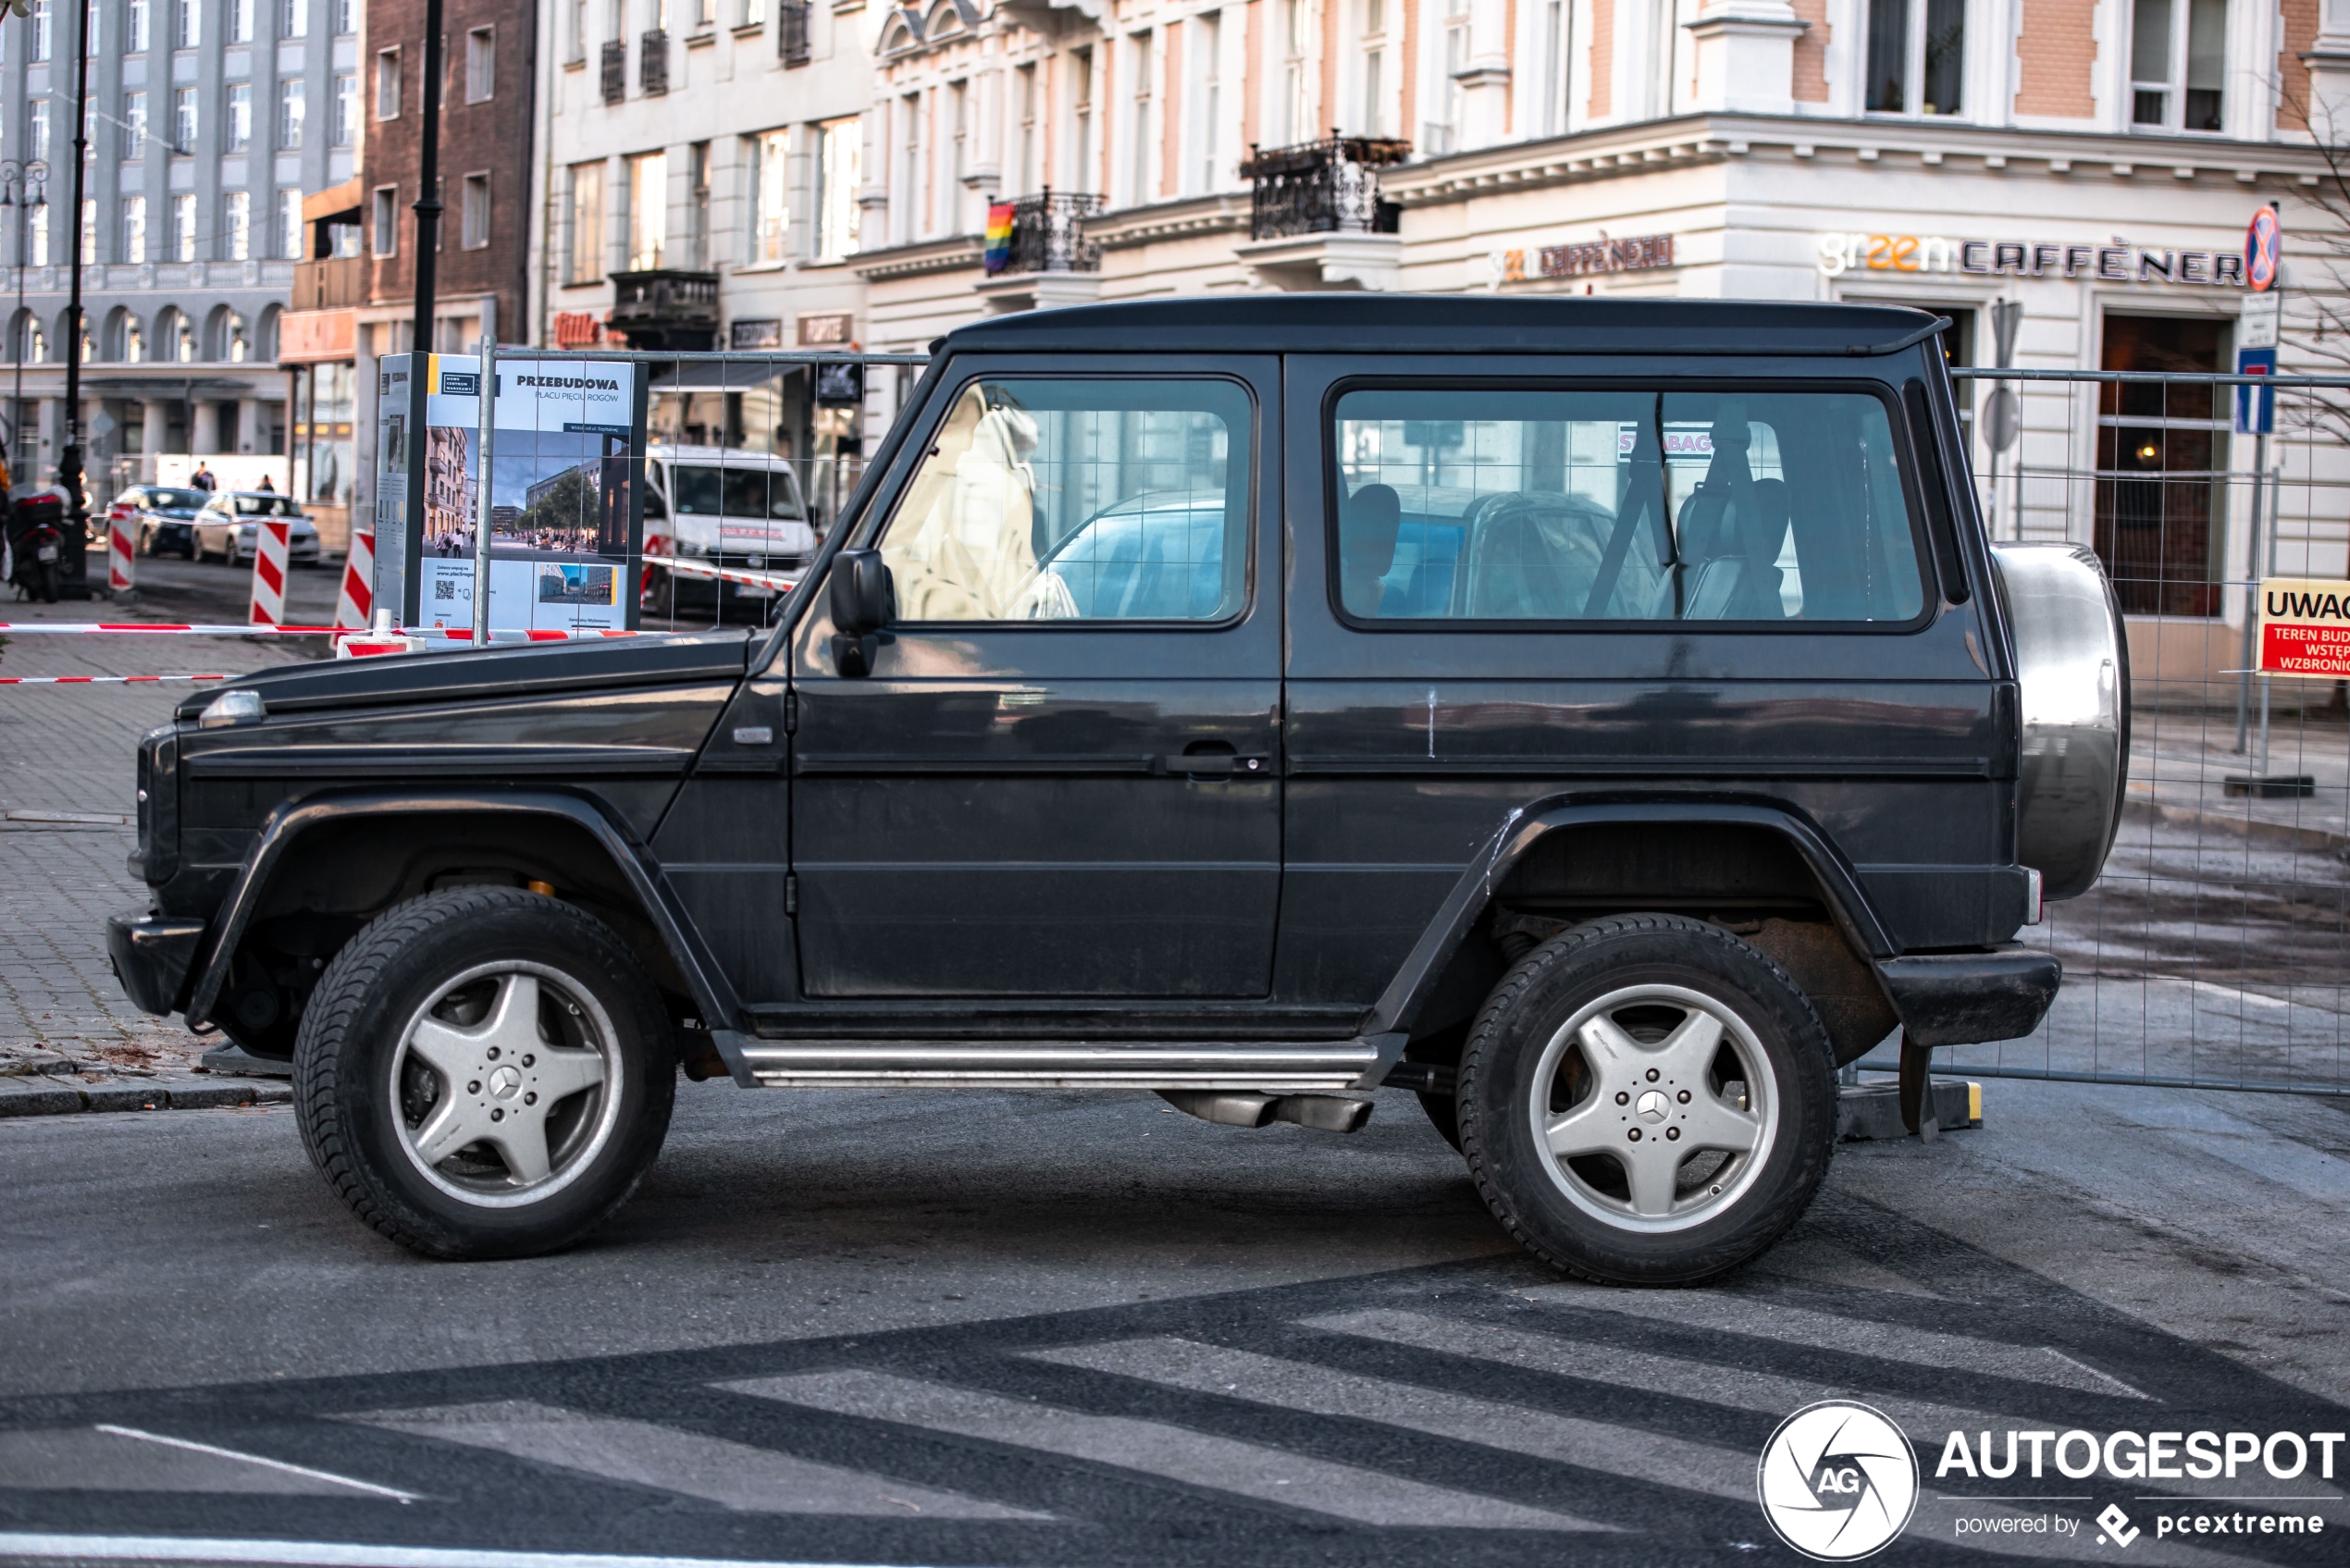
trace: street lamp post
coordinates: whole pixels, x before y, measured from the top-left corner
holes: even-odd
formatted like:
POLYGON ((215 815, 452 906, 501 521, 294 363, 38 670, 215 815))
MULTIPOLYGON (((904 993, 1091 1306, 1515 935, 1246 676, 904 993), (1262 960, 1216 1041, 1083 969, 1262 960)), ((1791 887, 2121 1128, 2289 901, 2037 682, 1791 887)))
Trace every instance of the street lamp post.
POLYGON ((83 484, 79 401, 83 333, 82 309, 83 211, 88 149, 88 68, 90 49, 89 30, 93 0, 72 0, 79 14, 76 46, 75 132, 73 142, 72 197, 68 216, 70 233, 70 286, 65 388, 65 441, 58 465, 58 478, 67 494, 67 503, 73 528, 70 537, 87 539, 87 512, 83 484))
POLYGON ((442 208, 439 194, 438 136, 440 106, 443 0, 427 0, 425 30, 418 196, 412 205, 416 219, 414 316, 410 362, 408 427, 409 474, 406 491, 402 614, 405 624, 421 619, 424 609, 420 597, 421 550, 425 522, 425 455, 427 451, 427 358, 433 348, 438 229, 442 208))
POLYGON ((32 207, 46 205, 45 181, 49 172, 46 163, 37 160, 25 164, 0 160, 0 208, 17 207, 17 301, 10 325, 19 337, 9 347, 15 364, 15 383, 8 415, 8 442, 11 449, 17 448, 22 403, 24 278, 27 263, 27 231, 32 207))

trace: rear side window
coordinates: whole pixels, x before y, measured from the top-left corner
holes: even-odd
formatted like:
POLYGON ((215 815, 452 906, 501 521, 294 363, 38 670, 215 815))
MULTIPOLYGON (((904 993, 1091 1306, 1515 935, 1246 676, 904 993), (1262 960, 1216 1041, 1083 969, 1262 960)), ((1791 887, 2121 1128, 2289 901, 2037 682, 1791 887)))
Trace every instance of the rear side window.
POLYGON ((975 382, 958 394, 880 541, 902 619, 910 622, 1217 622, 1236 615, 1245 603, 1253 404, 1241 386, 1223 381, 1007 377, 975 382))
POLYGON ((1337 599, 1349 617, 1366 621, 1897 623, 1913 621, 1924 606, 1917 528, 1900 479, 1886 404, 1866 392, 1476 389, 1420 389, 1349 390, 1335 404, 1337 599))
POLYGON ((682 514, 763 520, 797 520, 803 514, 789 475, 782 471, 672 463, 668 474, 676 511, 682 514))

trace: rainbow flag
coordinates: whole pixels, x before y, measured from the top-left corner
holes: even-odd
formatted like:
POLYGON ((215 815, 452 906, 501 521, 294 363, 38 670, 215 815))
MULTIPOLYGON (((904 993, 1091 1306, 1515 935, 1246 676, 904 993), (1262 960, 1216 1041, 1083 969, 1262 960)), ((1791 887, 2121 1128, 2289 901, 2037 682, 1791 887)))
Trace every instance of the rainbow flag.
POLYGON ((983 266, 986 274, 992 276, 1005 271, 1011 264, 1011 253, 1014 207, 1009 202, 991 203, 988 210, 983 254, 983 266))

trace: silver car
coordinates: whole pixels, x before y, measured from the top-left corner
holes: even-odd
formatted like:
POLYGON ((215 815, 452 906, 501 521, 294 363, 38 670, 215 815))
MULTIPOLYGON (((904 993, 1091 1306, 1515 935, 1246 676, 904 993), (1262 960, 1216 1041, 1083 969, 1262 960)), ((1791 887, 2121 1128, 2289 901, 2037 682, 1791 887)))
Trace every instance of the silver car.
POLYGON ((272 491, 225 491, 216 493, 196 515, 193 533, 195 557, 200 561, 216 557, 233 564, 252 562, 258 549, 259 524, 265 517, 290 520, 289 556, 290 562, 315 564, 320 556, 317 532, 293 498, 272 491))

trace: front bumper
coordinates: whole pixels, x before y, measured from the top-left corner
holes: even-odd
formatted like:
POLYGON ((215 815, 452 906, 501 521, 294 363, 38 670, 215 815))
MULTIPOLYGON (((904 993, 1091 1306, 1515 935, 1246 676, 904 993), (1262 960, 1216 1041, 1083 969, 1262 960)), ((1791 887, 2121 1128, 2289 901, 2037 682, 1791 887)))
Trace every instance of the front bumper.
POLYGON ((2013 943, 1973 952, 1910 955, 1880 961, 1879 973, 1910 1042, 1923 1047, 2000 1041, 2026 1036, 2038 1027, 2056 997, 2062 980, 2061 963, 2052 955, 2013 943))
POLYGON ((144 1012, 165 1017, 176 1009, 186 987, 191 967, 207 926, 201 920, 167 919, 134 912, 111 917, 107 923, 107 946, 113 969, 130 1000, 144 1012))

